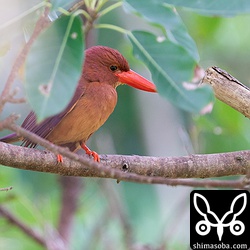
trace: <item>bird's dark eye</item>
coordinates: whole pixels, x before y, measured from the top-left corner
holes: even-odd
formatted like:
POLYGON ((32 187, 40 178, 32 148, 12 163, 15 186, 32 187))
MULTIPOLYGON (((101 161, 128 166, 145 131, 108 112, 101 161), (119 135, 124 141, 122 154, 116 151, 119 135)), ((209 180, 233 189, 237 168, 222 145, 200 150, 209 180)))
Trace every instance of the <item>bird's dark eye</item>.
POLYGON ((111 65, 110 68, 111 71, 115 71, 119 68, 117 66, 113 65, 111 65))

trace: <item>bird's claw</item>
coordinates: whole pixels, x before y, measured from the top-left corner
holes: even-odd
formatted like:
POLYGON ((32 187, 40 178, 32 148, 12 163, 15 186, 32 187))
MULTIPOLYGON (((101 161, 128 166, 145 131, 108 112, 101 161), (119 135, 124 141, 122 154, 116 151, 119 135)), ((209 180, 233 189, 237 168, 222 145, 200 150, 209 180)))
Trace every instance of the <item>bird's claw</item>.
POLYGON ((57 162, 59 163, 63 163, 63 156, 59 154, 57 156, 57 162))
POLYGON ((84 149, 87 155, 92 156, 94 159, 94 161, 99 162, 100 162, 100 158, 97 152, 90 150, 85 144, 81 144, 82 149, 84 149))
POLYGON ((89 155, 93 156, 94 160, 94 161, 99 162, 100 162, 100 158, 98 154, 99 153, 94 152, 96 151, 91 151, 90 154, 86 153, 89 155))

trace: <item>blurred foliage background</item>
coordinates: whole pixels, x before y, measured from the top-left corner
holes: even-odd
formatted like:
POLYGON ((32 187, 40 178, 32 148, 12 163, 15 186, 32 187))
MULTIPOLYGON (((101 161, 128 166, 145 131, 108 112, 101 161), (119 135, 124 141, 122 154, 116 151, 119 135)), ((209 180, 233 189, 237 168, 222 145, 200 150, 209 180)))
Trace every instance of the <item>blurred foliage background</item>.
MULTIPOLYGON (((194 153, 209 153, 233 151, 248 149, 250 137, 248 131, 250 125, 249 120, 229 107, 217 100, 211 113, 203 116, 190 114, 180 110, 158 95, 138 91, 126 86, 118 87, 118 103, 114 112, 105 124, 91 139, 88 144, 92 149, 102 154, 133 154, 159 156, 179 156, 194 153)), ((121 183, 117 184, 115 180, 103 180, 87 178, 82 180, 83 186, 71 236, 70 249, 127 249, 131 239, 134 243, 134 249, 146 249, 139 247, 147 245, 154 249, 189 249, 189 200, 190 188, 146 185, 130 183, 121 183)), ((250 16, 246 14, 228 17, 210 16, 205 16, 189 11, 178 9, 180 15, 193 39, 197 45, 200 57, 200 65, 205 69, 214 65, 223 68, 243 83, 250 85, 249 66, 250 16)), ((16 215, 19 219, 47 237, 52 237, 51 228, 57 225, 60 208, 61 188, 56 175, 39 173, 19 170, 1 166, 0 179, 0 187, 13 186, 13 190, 6 192, 0 192, 0 203, 16 215)), ((92 34, 96 43, 119 49, 128 60, 132 69, 150 78, 150 73, 143 64, 132 57, 132 49, 126 38, 122 35, 114 31, 99 29, 92 34)), ((14 226, 6 222, 4 218, 0 218, 0 249, 14 250, 19 249, 44 249, 14 226)), ((14 59, 24 42, 23 32, 19 32, 7 53, 0 57, 0 90, 2 90, 14 59)), ((146 30, 153 28, 143 24, 141 19, 124 11, 123 8, 119 8, 103 18, 99 22, 111 23, 127 27, 143 25, 146 30)), ((21 114, 20 123, 29 111, 28 105, 20 105, 8 104, 1 116, 1 120, 9 114, 13 112, 21 114)), ((14 83, 22 89, 22 72, 14 83)), ((8 131, 1 131, 0 135, 8 134, 8 131)), ((12 6, 13 13, 16 6, 12 6)))

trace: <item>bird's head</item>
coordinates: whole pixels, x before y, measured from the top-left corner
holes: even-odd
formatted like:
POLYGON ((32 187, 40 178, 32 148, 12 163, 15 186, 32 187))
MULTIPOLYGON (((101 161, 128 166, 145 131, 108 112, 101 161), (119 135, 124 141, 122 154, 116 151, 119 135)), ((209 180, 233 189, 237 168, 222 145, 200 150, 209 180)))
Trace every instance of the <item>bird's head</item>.
POLYGON ((154 84, 135 72, 131 70, 126 59, 116 50, 108 47, 102 46, 95 46, 90 48, 85 51, 85 60, 84 64, 83 77, 89 82, 105 82, 115 87, 121 84, 126 84, 138 89, 150 92, 157 92, 156 87, 154 84))

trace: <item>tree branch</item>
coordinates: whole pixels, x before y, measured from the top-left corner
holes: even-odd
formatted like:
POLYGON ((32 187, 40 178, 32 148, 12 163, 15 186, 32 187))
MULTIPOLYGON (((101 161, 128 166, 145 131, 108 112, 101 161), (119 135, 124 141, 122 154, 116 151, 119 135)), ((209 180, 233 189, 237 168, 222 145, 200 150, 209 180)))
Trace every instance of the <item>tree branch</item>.
POLYGON ((83 157, 72 152, 68 152, 70 156, 73 155, 75 159, 73 160, 65 157, 63 163, 58 163, 55 155, 49 152, 21 147, 4 143, 0 143, 0 164, 26 170, 53 173, 65 176, 74 176, 89 177, 110 178, 120 180, 142 183, 148 183, 173 185, 196 186, 223 186, 239 188, 244 188, 248 183, 241 180, 237 181, 225 181, 201 180, 169 179, 172 178, 204 178, 219 177, 227 175, 246 175, 250 165, 250 151, 243 151, 227 153, 204 155, 195 155, 179 157, 147 157, 143 156, 101 155, 101 164, 95 163, 91 158, 89 167, 89 157, 83 157))
POLYGON ((64 244, 64 243, 60 237, 57 232, 52 229, 49 229, 50 233, 49 236, 47 235, 44 236, 40 234, 31 227, 26 224, 22 221, 15 215, 2 206, 0 206, 0 215, 4 218, 11 224, 18 228, 25 234, 39 244, 48 250, 65 250, 66 248, 64 244))
POLYGON ((214 91, 216 98, 220 100, 238 111, 250 119, 250 89, 228 73, 218 67, 211 67, 206 70, 204 78, 202 79, 202 83, 206 83, 211 85, 214 91))
POLYGON ((44 238, 43 238, 35 231, 31 228, 29 227, 25 224, 18 218, 1 206, 0 207, 0 216, 4 217, 8 222, 14 225, 19 228, 23 232, 33 239, 34 240, 39 244, 45 247, 46 246, 46 242, 44 238))

